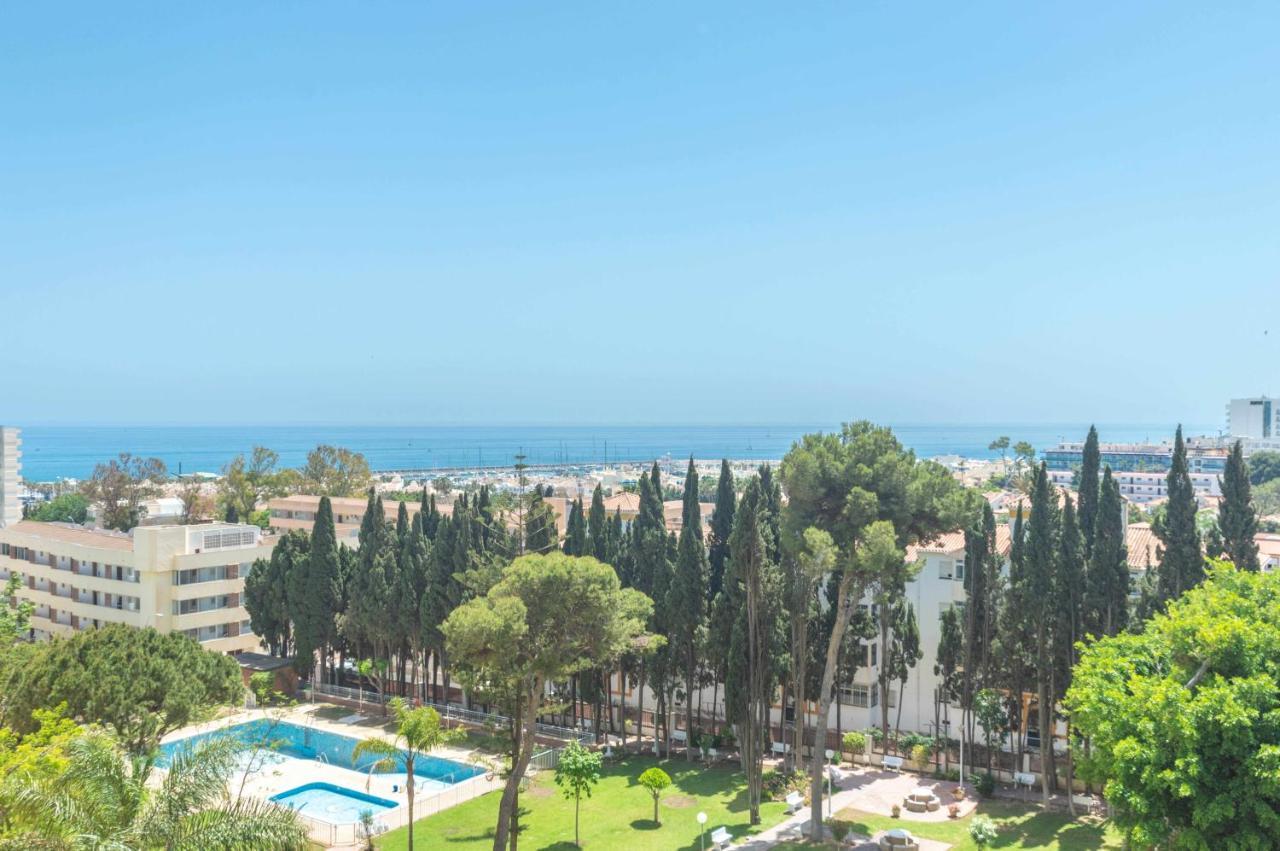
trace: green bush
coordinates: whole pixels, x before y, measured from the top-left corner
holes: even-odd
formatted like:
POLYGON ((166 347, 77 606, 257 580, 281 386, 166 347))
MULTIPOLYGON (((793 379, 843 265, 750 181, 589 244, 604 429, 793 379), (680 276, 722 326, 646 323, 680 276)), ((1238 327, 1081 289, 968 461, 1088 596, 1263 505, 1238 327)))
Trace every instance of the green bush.
POLYGON ((798 771, 787 772, 781 771, 765 771, 762 776, 762 795, 769 800, 782 800, 792 791, 804 793, 806 790, 808 778, 805 773, 798 771))
POLYGON ((994 794, 996 783, 994 776, 987 772, 979 773, 974 782, 975 788, 982 797, 989 798, 994 794))
POLYGON ((922 769, 927 768, 931 762, 932 756, 932 750, 930 746, 925 744, 916 744, 910 749, 911 761, 922 769))
POLYGON ((865 734, 855 731, 845 732, 842 738, 842 747, 843 751, 856 755, 864 753, 866 749, 866 738, 865 734))
POLYGON ((969 826, 970 837, 979 849, 984 849, 990 846, 999 837, 996 825, 988 816, 980 814, 974 817, 969 826))

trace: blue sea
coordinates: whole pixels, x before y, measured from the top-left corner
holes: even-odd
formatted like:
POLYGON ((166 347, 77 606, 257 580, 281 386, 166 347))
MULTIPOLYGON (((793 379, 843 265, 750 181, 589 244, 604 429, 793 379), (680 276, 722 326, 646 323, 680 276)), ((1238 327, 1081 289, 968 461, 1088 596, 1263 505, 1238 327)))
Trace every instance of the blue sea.
MULTIPOLYGON (((95 465, 124 452, 161 458, 172 473, 218 472, 236 456, 260 444, 278 452, 282 466, 301 466, 309 449, 324 442, 364 453, 374 471, 421 470, 512 465, 517 454, 524 454, 528 464, 564 464, 651 460, 669 455, 676 458, 766 460, 781 458, 796 439, 808 432, 838 430, 839 422, 777 426, 378 426, 32 426, 23 428, 23 477, 32 481, 88 477, 95 465)), ((922 457, 951 454, 975 458, 993 457, 987 445, 999 435, 1009 435, 1013 442, 1026 439, 1040 451, 1064 440, 1083 440, 1089 424, 906 424, 893 426, 900 440, 922 457)), ((1171 437, 1174 425, 1098 424, 1104 442, 1157 441, 1171 437)), ((1187 434, 1216 433, 1216 426, 1186 426, 1187 434)))

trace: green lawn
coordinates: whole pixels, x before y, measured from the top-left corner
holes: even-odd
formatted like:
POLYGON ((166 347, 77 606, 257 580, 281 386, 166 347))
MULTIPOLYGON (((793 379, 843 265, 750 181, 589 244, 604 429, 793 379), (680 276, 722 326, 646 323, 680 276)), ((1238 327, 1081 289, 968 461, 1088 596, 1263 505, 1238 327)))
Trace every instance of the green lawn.
MULTIPOLYGON (((581 835, 583 848, 647 851, 699 850, 699 833, 696 815, 700 810, 708 814, 707 832, 724 825, 736 838, 756 832, 782 820, 785 805, 771 801, 761 805, 762 826, 749 826, 744 775, 730 768, 709 769, 678 759, 658 761, 647 757, 632 756, 607 764, 592 797, 581 803, 581 835), (661 827, 654 824, 652 798, 634 779, 656 763, 672 777, 672 786, 665 790, 660 808, 661 827)), ((488 851, 491 847, 500 793, 492 792, 415 823, 415 848, 488 851)), ((574 802, 564 799, 550 772, 542 772, 520 798, 524 810, 520 846, 529 851, 573 848, 574 802)), ((378 848, 388 851, 407 848, 407 829, 402 828, 379 837, 378 848)))
MULTIPOLYGON (((1014 802, 994 800, 981 802, 978 810, 997 822, 1000 832, 994 848, 1042 849, 1049 851, 1068 851, 1072 849, 1118 849, 1122 847, 1120 834, 1108 824, 1096 818, 1080 818, 1073 821, 1067 813, 1045 811, 1036 806, 1014 802)), ((836 818, 852 824, 855 832, 865 835, 873 835, 883 830, 900 827, 922 837, 951 843, 959 851, 969 851, 977 848, 967 835, 971 817, 941 822, 919 822, 876 815, 850 809, 836 812, 836 818)))

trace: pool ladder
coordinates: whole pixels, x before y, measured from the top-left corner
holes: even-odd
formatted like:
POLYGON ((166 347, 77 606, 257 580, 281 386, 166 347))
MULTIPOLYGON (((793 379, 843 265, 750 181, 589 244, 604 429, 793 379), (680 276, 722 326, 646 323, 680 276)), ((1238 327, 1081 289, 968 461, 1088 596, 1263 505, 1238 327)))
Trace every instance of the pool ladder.
POLYGON ((316 760, 322 762, 327 765, 330 764, 326 754, 319 752, 316 756, 316 760))

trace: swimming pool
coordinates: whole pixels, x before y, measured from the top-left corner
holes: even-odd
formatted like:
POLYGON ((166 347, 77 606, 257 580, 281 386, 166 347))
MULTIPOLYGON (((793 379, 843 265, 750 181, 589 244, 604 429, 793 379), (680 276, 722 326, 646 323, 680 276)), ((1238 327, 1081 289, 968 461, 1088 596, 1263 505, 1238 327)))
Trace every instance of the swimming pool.
MULTIPOLYGON (((238 737, 250 752, 268 749, 272 752, 266 761, 278 762, 285 758, 318 761, 368 774, 381 757, 368 753, 357 761, 353 757, 357 739, 306 726, 263 718, 162 744, 158 764, 165 768, 174 755, 203 741, 228 736, 238 737)), ((447 787, 483 773, 483 768, 436 757, 419 755, 414 762, 414 778, 426 782, 417 784, 423 789, 447 787)), ((373 768, 374 775, 406 775, 405 754, 402 749, 394 767, 373 768)))
POLYGON ((358 822, 363 812, 369 812, 375 815, 398 806, 397 802, 327 783, 310 783, 272 796, 272 800, 289 807, 304 815, 335 824, 358 822))

